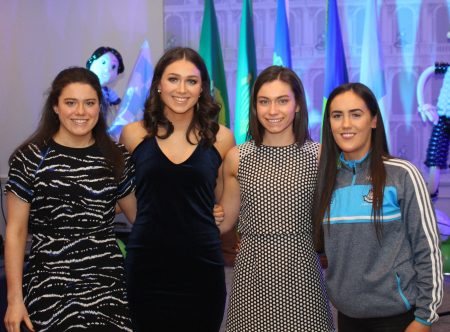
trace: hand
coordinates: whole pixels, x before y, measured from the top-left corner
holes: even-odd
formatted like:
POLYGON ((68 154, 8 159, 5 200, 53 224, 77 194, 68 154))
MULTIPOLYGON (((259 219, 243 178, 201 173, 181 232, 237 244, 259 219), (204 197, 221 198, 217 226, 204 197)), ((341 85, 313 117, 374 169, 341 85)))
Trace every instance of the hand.
POLYGON ((31 331, 35 331, 32 324, 27 311, 26 307, 22 301, 17 302, 12 304, 8 304, 7 310, 4 319, 5 327, 8 332, 20 332, 20 325, 23 321, 26 327, 31 331))
POLYGON ((435 106, 428 104, 418 105, 418 110, 423 122, 426 122, 427 120, 431 122, 435 125, 438 123, 439 117, 438 112, 437 114, 437 109, 435 106))
POLYGON ((215 204, 213 209, 213 213, 215 220, 216 225, 219 226, 224 220, 224 211, 222 206, 217 204, 215 204))
POLYGON ((405 331, 406 332, 431 332, 431 326, 428 326, 421 323, 415 320, 409 324, 405 331))

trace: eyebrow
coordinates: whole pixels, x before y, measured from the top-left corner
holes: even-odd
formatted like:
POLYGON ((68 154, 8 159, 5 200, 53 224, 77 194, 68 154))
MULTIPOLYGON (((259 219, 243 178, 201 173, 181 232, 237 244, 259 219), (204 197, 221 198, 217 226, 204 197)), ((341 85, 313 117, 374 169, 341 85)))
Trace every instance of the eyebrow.
MULTIPOLYGON (((200 75, 196 75, 195 74, 186 76, 184 77, 188 78, 200 78, 200 75)), ((166 75, 171 75, 179 77, 183 77, 184 76, 176 73, 169 73, 166 75)))
POLYGON ((69 100, 76 100, 89 101, 93 100, 95 101, 99 99, 95 98, 90 98, 84 99, 80 99, 73 97, 68 97, 64 98, 64 101, 69 100))
MULTIPOLYGON (((273 99, 289 98, 291 97, 288 95, 280 95, 282 96, 278 96, 273 99)), ((271 99, 270 97, 264 96, 259 96, 256 98, 260 99, 259 98, 271 99)))
MULTIPOLYGON (((363 110, 359 108, 354 108, 356 109, 351 109, 347 111, 350 112, 355 112, 360 111, 362 112, 363 110)), ((342 110, 336 109, 334 110, 329 111, 331 112, 343 112, 342 110)))

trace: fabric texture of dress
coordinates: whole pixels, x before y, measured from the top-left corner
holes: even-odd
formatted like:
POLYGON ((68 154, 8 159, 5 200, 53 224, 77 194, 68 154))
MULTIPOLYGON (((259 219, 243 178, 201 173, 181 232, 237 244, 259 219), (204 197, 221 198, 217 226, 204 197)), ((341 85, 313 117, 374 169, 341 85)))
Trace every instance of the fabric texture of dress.
POLYGON ((86 148, 71 148, 59 145, 51 139, 47 146, 40 148, 32 143, 17 153, 12 162, 6 189, 30 204, 29 229, 32 234, 32 245, 27 269, 23 279, 24 301, 36 331, 131 331, 131 323, 126 295, 125 278, 123 258, 115 240, 114 228, 115 206, 117 200, 126 196, 134 190, 134 169, 130 161, 130 156, 122 145, 126 164, 121 182, 117 184, 96 144, 86 148))
POLYGON ((236 261, 234 279, 228 310, 227 331, 232 332, 288 331, 293 332, 334 331, 332 319, 318 257, 313 247, 311 213, 312 199, 316 182, 319 144, 307 141, 300 149, 297 144, 279 147, 261 145, 259 148, 251 141, 239 146, 240 155, 237 179, 240 183, 241 197, 241 207, 238 226, 241 237, 240 250, 236 261))
POLYGON ((220 235, 212 214, 215 199, 214 192, 218 170, 222 161, 219 152, 213 147, 209 147, 200 142, 188 159, 181 163, 175 164, 167 158, 159 147, 156 138, 146 138, 132 152, 136 167, 136 193, 138 204, 138 214, 128 241, 126 265, 128 293, 135 331, 180 331, 213 332, 218 331, 223 317, 226 293, 224 271, 224 263, 220 245, 220 235))

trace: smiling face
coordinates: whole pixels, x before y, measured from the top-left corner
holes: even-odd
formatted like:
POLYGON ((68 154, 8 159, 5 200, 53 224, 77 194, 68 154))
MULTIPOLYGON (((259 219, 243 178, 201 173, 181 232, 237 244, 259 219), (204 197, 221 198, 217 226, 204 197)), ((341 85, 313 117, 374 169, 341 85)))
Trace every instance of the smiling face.
POLYGON ((99 101, 97 93, 89 84, 81 83, 69 83, 62 91, 58 99, 58 104, 53 108, 59 118, 60 126, 57 132, 53 137, 57 143, 71 147, 84 147, 89 146, 92 142, 92 131, 96 124, 99 118, 100 110, 99 101))
POLYGON ((94 61, 92 63, 89 69, 95 73, 98 77, 102 87, 112 82, 117 78, 118 74, 119 62, 115 55, 110 52, 107 52, 94 61))
POLYGON ((162 75, 158 88, 160 92, 161 101, 164 105, 164 113, 169 120, 175 116, 184 115, 192 115, 194 108, 198 101, 202 90, 202 82, 200 70, 191 62, 183 59, 175 61, 166 67, 162 75))
POLYGON ((290 85, 280 80, 275 80, 263 84, 259 90, 256 97, 256 111, 258 120, 265 129, 263 140, 264 144, 268 143, 278 145, 287 145, 294 143, 294 137, 293 124, 295 113, 299 111, 299 106, 296 105, 295 97, 290 85))
POLYGON ((373 116, 362 98, 352 91, 347 91, 336 96, 332 101, 330 105, 329 119, 332 133, 336 143, 342 151, 346 160, 358 160, 364 157, 368 152, 371 146, 371 141, 372 129, 376 127, 377 118, 373 116))

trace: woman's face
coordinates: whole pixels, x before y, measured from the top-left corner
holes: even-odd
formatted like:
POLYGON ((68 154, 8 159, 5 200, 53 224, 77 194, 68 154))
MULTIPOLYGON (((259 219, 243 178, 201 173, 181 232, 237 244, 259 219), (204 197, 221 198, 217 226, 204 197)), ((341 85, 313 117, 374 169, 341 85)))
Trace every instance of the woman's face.
POLYGON ((363 99, 352 91, 348 91, 336 96, 332 101, 330 105, 330 115, 329 120, 333 136, 336 143, 342 151, 346 160, 358 160, 364 157, 371 147, 371 141, 372 129, 376 127, 377 118, 372 116, 363 99))
POLYGON ((295 117, 295 113, 299 111, 299 106, 296 105, 295 97, 290 85, 280 80, 275 80, 263 84, 259 90, 256 97, 256 111, 258 120, 265 129, 264 137, 283 138, 289 139, 293 138, 293 122, 295 117))
POLYGON ((197 103, 202 91, 202 82, 200 70, 191 62, 183 59, 174 62, 167 66, 163 73, 158 87, 161 99, 164 106, 164 113, 169 118, 176 116, 193 113, 194 108, 197 103))
POLYGON ((100 112, 100 106, 97 93, 89 84, 81 83, 70 83, 62 91, 58 99, 58 104, 53 109, 58 116, 60 121, 60 127, 54 138, 63 145, 74 147, 86 146, 91 143, 92 135, 92 131, 98 121, 100 112))
POLYGON ((90 70, 96 74, 100 81, 102 87, 114 81, 118 77, 118 72, 119 62, 115 55, 110 52, 107 52, 91 63, 90 70))

